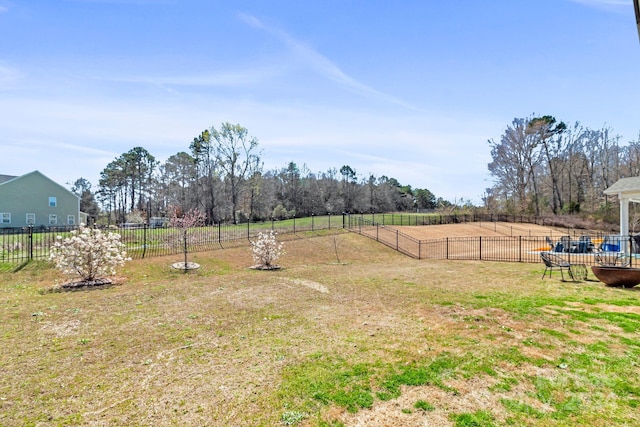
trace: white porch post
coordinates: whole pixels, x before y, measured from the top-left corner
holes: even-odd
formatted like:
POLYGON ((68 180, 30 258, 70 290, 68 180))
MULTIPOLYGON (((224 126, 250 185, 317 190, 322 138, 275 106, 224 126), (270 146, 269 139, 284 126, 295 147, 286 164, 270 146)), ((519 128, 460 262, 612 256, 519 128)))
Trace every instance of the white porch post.
POLYGON ((608 188, 604 190, 604 194, 618 197, 620 205, 620 236, 625 238, 621 243, 621 250, 628 255, 632 249, 629 244, 629 203, 631 202, 640 203, 640 176, 633 177, 621 178, 608 188))
POLYGON ((620 233, 621 239, 625 240, 620 242, 621 248, 619 248, 627 254, 629 253, 628 243, 629 229, 629 205, 630 199, 620 196, 620 233))

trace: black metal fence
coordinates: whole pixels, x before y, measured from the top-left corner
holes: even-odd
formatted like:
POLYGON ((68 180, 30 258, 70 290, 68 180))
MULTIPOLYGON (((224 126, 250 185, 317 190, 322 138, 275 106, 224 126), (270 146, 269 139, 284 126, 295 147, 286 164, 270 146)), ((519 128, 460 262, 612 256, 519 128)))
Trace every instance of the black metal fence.
POLYGON ((65 235, 77 227, 70 226, 68 227, 55 227, 51 228, 39 227, 11 228, 0 228, 0 262, 21 262, 33 259, 43 259, 48 258, 50 249, 54 243, 58 235, 65 235))
MULTIPOLYGON (((276 221, 236 224, 220 224, 211 226, 193 227, 186 230, 188 252, 197 252, 241 245, 256 238, 260 232, 271 230, 282 236, 343 228, 344 220, 343 215, 325 215, 276 221)), ((24 262, 33 259, 49 259, 50 249, 59 235, 62 239, 68 236, 75 227, 36 228, 27 227, 23 228, 0 228, 0 262, 9 263, 24 262)), ((107 229, 121 235, 121 240, 125 245, 127 253, 132 259, 179 254, 184 251, 185 230, 177 228, 153 228, 145 225, 135 226, 128 225, 127 227, 107 229)))
MULTIPOLYGON (((557 248, 549 243, 549 238, 559 242, 561 235, 577 241, 577 235, 585 235, 585 230, 557 229, 549 235, 541 236, 518 227, 517 223, 544 225, 552 225, 548 219, 523 215, 479 214, 460 215, 414 214, 341 214, 252 223, 226 224, 191 228, 187 230, 188 252, 198 252, 242 245, 254 239, 261 231, 272 230, 285 238, 290 235, 342 228, 357 232, 415 258, 422 259, 479 260, 517 262, 540 262, 539 252, 557 248), (472 222, 501 233, 505 236, 452 237, 439 239, 420 240, 398 230, 393 226, 413 226, 468 223, 472 222)), ((10 263, 27 261, 31 259, 48 259, 51 247, 58 236, 66 237, 74 227, 50 228, 0 228, 0 262, 10 263)), ((139 228, 117 228, 109 230, 119 233, 129 255, 134 259, 178 254, 184 251, 184 230, 173 228, 151 228, 143 225, 139 228)), ((595 261, 592 251, 563 250, 563 256, 572 262, 593 265, 595 261)), ((603 233, 589 233, 588 237, 594 244, 598 248, 606 237, 603 233)), ((631 241, 628 247, 637 248, 631 241)))
POLYGON ((362 220, 381 225, 398 226, 413 226, 438 225, 464 223, 497 223, 501 222, 512 223, 537 224, 543 226, 556 226, 556 219, 551 217, 509 214, 476 213, 470 214, 420 214, 376 213, 361 214, 347 214, 352 221, 362 220))
MULTIPOLYGON (((541 263, 540 253, 544 251, 556 252, 572 264, 598 265, 596 254, 601 254, 603 250, 612 254, 623 252, 629 248, 634 253, 640 252, 639 248, 632 236, 607 236, 602 233, 591 233, 579 230, 556 231, 557 239, 547 235, 535 235, 530 232, 518 235, 462 237, 450 237, 435 239, 420 240, 397 229, 392 225, 385 225, 357 216, 349 216, 344 226, 352 231, 368 237, 409 256, 418 259, 475 260, 541 263)), ((502 233, 509 233, 509 226, 502 225, 502 233)), ((496 223, 489 226, 495 229, 496 223)), ((442 222, 447 225, 453 222, 442 222)), ((513 235, 513 227, 510 231, 513 235)))

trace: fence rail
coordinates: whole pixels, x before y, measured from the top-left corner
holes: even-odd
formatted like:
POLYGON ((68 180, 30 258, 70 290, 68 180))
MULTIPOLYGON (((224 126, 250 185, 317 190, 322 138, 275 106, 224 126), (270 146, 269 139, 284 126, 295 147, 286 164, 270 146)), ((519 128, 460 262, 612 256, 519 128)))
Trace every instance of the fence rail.
MULTIPOLYGON (((602 233, 587 233, 582 230, 581 237, 591 244, 583 246, 576 240, 572 240, 572 233, 575 237, 577 233, 565 232, 569 240, 562 248, 557 246, 561 239, 556 242, 549 243, 550 235, 517 235, 462 237, 450 237, 421 240, 407 234, 397 229, 392 225, 385 225, 357 216, 351 216, 346 223, 346 228, 383 244, 400 252, 417 259, 478 260, 512 262, 521 262, 536 263, 541 262, 540 252, 547 251, 559 251, 566 260, 574 264, 597 265, 596 254, 606 238, 602 233)), ((624 252, 626 246, 633 253, 640 252, 640 249, 632 236, 616 237, 618 242, 617 248, 612 250, 624 252)))
MULTIPOLYGON (((343 228, 344 218, 340 215, 328 215, 285 220, 237 224, 220 224, 211 226, 195 227, 187 229, 188 252, 198 252, 240 245, 255 239, 260 232, 271 230, 280 235, 287 235, 343 228)), ((50 249, 58 236, 66 237, 76 226, 48 228, 41 227, 9 228, 0 228, 0 263, 19 263, 34 259, 49 259, 50 249)), ((108 230, 119 234, 129 256, 133 259, 180 254, 184 251, 184 230, 176 228, 153 228, 143 225, 138 228, 120 228, 108 230)))
MULTIPOLYGON (((539 251, 550 248, 545 236, 533 236, 530 230, 523 230, 516 225, 508 226, 501 223, 524 223, 553 226, 553 221, 546 218, 521 215, 489 214, 447 215, 431 214, 344 214, 295 218, 286 220, 236 224, 220 224, 212 226, 196 227, 188 230, 188 252, 195 252, 211 250, 240 245, 254 239, 261 231, 272 230, 282 236, 341 228, 345 228, 371 238, 414 258, 426 259, 483 260, 521 262, 540 262, 539 251), (419 240, 394 228, 394 226, 415 226, 452 224, 473 223, 502 232, 506 236, 494 237, 452 237, 440 239, 419 240)), ((57 236, 66 236, 75 227, 63 227, 49 228, 39 227, 35 228, 0 228, 0 262, 6 263, 23 262, 33 259, 48 259, 50 250, 57 236)), ((111 231, 119 233, 128 253, 133 259, 180 254, 184 249, 183 231, 175 228, 151 228, 143 225, 141 228, 119 228, 111 231)), ((592 253, 570 253, 565 254, 570 261, 591 265, 595 262, 592 253)), ((586 231, 561 228, 556 231, 556 235, 578 236, 586 231)), ((590 234, 594 241, 604 238, 602 233, 590 234)))

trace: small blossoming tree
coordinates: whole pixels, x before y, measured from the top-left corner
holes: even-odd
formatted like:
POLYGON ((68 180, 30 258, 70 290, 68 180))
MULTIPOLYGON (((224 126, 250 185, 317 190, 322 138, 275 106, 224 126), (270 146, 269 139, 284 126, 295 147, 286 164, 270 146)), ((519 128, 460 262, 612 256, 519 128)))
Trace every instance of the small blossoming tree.
POLYGON ((184 213, 177 207, 171 207, 171 217, 169 223, 169 227, 174 227, 180 230, 182 234, 183 243, 184 263, 178 263, 178 267, 187 271, 191 265, 187 260, 189 236, 188 233, 189 229, 196 226, 204 224, 206 217, 204 213, 197 209, 193 209, 184 213))
POLYGON ((66 238, 58 235, 51 249, 50 258, 63 273, 80 277, 82 282, 91 282, 103 277, 116 275, 116 267, 124 265, 126 261, 131 260, 127 256, 124 245, 120 240, 121 236, 116 233, 106 232, 88 227, 81 224, 79 228, 70 232, 70 236, 66 238))
POLYGON ((285 253, 282 242, 276 242, 276 233, 272 230, 260 232, 256 240, 251 242, 253 259, 256 264, 253 268, 262 269, 275 269, 279 267, 274 263, 285 253))

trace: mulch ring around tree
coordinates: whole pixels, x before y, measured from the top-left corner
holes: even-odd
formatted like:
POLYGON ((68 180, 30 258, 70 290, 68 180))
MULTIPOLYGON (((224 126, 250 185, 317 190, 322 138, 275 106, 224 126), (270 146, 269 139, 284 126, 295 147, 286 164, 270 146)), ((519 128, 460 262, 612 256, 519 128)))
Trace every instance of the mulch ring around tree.
POLYGON ((172 268, 179 270, 187 271, 190 270, 196 270, 200 268, 200 264, 193 262, 186 262, 188 263, 182 262, 177 262, 173 264, 172 263, 172 268))
POLYGON ((278 265, 271 265, 267 266, 263 265, 253 265, 255 266, 251 266, 250 269, 261 270, 279 270, 282 268, 278 265))
POLYGON ((98 278, 93 280, 84 280, 75 282, 71 282, 63 284, 57 286, 58 289, 63 290, 72 290, 89 288, 102 287, 109 286, 114 284, 114 280, 107 278, 98 278))

